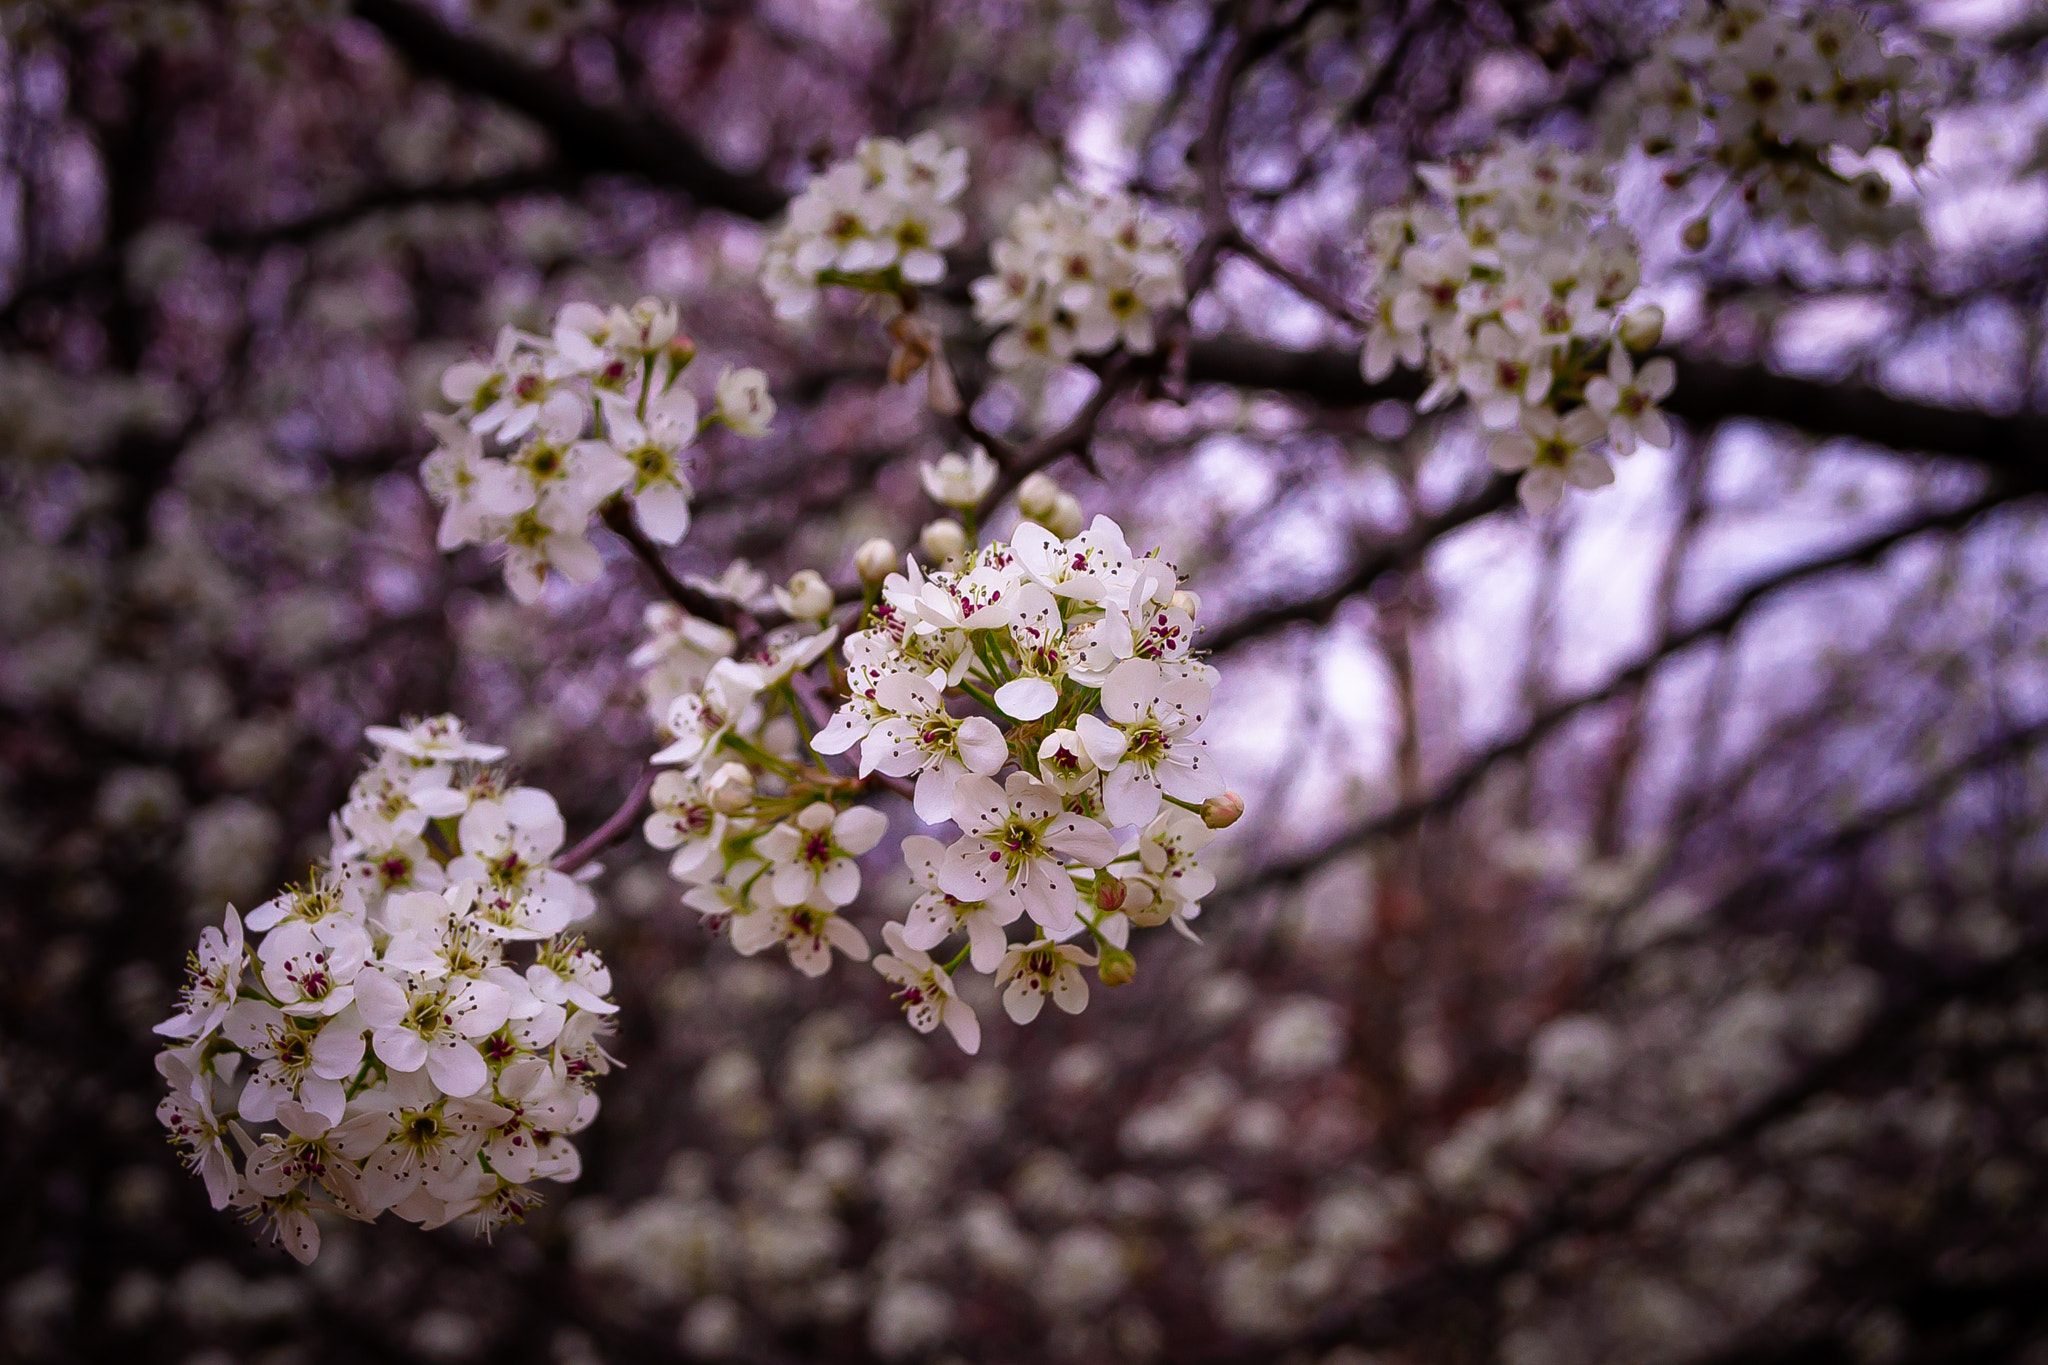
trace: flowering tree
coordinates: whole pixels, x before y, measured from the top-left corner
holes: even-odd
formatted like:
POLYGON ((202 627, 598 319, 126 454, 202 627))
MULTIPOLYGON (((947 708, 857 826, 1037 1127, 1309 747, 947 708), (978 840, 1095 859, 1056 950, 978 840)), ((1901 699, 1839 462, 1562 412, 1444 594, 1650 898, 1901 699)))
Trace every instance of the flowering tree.
POLYGON ((5 1065, 16 1169, 49 1173, 10 1221, 4 1328, 21 1356, 293 1343, 321 1355, 343 1321, 382 1357, 996 1358, 1736 1359, 1821 1349, 1872 1360, 2013 1354, 2038 1337, 2040 1045, 2036 655, 2039 225, 1973 237, 1979 183, 2026 187, 2039 157, 1976 155, 1973 128, 2039 122, 2034 29, 1822 4, 1092 7, 943 4, 860 9, 359 0, 353 5, 20 4, 8 12, 7 414, 6 856, 17 874, 5 1065), (141 1141, 165 1133, 198 1181, 168 1186, 141 1141), (232 1208, 311 1269, 301 1274, 221 1218, 232 1208), (474 1251, 400 1223, 493 1236, 474 1251))

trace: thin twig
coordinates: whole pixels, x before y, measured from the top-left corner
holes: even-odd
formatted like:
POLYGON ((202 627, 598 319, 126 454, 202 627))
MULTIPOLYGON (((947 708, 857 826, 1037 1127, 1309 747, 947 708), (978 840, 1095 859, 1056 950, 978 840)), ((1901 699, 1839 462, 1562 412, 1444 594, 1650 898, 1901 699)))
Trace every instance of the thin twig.
POLYGON ((1553 704, 1534 717, 1520 732, 1475 754, 1428 796, 1399 804, 1383 814, 1356 824, 1312 850, 1258 869, 1232 891, 1297 880, 1342 854, 1378 839, 1403 832, 1462 802, 1499 763, 1524 754, 1573 717, 1643 681, 1667 659, 1702 642, 1728 635, 1740 626, 1760 601, 1813 577, 1872 562, 1897 544, 1930 532, 1959 530, 2016 495, 2014 488, 1996 488, 1957 508, 1920 514, 1838 550, 1763 577, 1736 593, 1721 609, 1683 629, 1666 633, 1642 656, 1597 687, 1553 704))
POLYGON ((1361 331, 1368 331, 1368 323, 1353 307, 1332 290, 1305 274, 1281 263, 1266 249, 1239 228, 1233 227, 1224 244, 1225 248, 1245 258, 1265 273, 1283 284, 1333 317, 1361 331))
POLYGON ((739 613, 737 606, 685 583, 668 567, 658 548, 634 522, 632 512, 623 501, 614 500, 602 508, 603 519, 608 528, 621 537, 649 570, 666 596, 677 605, 696 616, 722 625, 733 626, 739 613))
POLYGON ((650 766, 640 776, 621 806, 588 836, 555 860, 554 870, 572 874, 625 835, 647 801, 660 770, 650 766))

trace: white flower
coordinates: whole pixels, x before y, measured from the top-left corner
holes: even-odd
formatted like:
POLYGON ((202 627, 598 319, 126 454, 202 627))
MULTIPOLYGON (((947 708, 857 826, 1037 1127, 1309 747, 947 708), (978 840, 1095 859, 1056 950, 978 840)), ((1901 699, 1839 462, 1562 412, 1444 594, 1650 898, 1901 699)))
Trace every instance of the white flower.
POLYGON ((1521 429, 1496 438, 1489 451, 1489 460, 1505 472, 1525 471, 1518 488, 1521 500, 1532 513, 1546 512, 1557 504, 1566 483, 1585 489, 1598 488, 1613 481, 1612 468, 1605 459, 1587 448, 1605 434, 1600 417, 1588 407, 1575 408, 1561 420, 1549 407, 1536 407, 1522 413, 1521 429))
POLYGON ((925 952, 936 948, 954 933, 964 931, 969 937, 970 961, 976 971, 987 973, 995 971, 1007 946, 1005 928, 1022 914, 1021 902, 1009 897, 992 903, 963 901, 947 893, 940 884, 946 846, 928 835, 912 835, 903 840, 902 854, 916 884, 923 890, 912 905, 903 929, 904 941, 910 947, 925 952))
POLYGON ((631 470, 629 491, 638 521, 649 537, 662 544, 677 544, 686 534, 690 523, 689 500, 693 493, 683 452, 695 441, 699 427, 696 398, 679 387, 644 403, 644 413, 628 400, 603 393, 598 400, 605 419, 607 441, 580 443, 576 450, 587 459, 601 462, 609 455, 622 459, 631 470))
POLYGON ((729 367, 721 372, 715 386, 717 414, 728 426, 741 436, 760 437, 765 435, 776 414, 776 405, 769 391, 767 377, 761 369, 750 367, 735 370, 729 367))
POLYGON ((334 1125, 343 1121, 348 1096, 342 1082, 357 1073, 364 1051, 360 1023, 345 1012, 332 1022, 292 1019, 264 1001, 244 998, 230 1013, 223 1024, 223 1034, 254 1063, 237 1107, 242 1120, 265 1123, 275 1117, 279 1102, 292 1101, 334 1125))
MULTIPOLYGON (((750 898, 751 885, 766 865, 758 858, 743 857, 723 869, 722 877, 713 869, 712 878, 693 886, 683 894, 683 904, 699 912, 706 928, 714 932, 736 917, 756 914, 756 907, 750 898)), ((759 946, 775 941, 770 937, 759 946)))
POLYGON ((1113 725, 1086 714, 1074 726, 1093 763, 1104 772, 1103 795, 1105 813, 1112 824, 1144 824, 1159 810, 1162 795, 1195 804, 1222 793, 1223 783, 1207 760, 1205 743, 1190 736, 1201 725, 1209 703, 1208 689, 1195 681, 1163 678, 1157 668, 1135 660, 1118 665, 1102 686, 1101 704, 1113 725))
POLYGON ((1548 352, 1540 347, 1533 349, 1499 323, 1489 322, 1479 328, 1471 350, 1456 369, 1457 383, 1478 409, 1483 425, 1496 430, 1512 426, 1525 406, 1544 403, 1554 379, 1548 352))
POLYGON ((593 582, 603 573, 602 559, 585 535, 592 506, 567 491, 550 490, 539 497, 536 504, 515 516, 505 534, 507 552, 503 574, 515 598, 525 605, 538 600, 551 567, 579 583, 593 582))
POLYGON ((1042 938, 1032 944, 1014 946, 1006 952, 997 975, 997 983, 1003 986, 1004 1009, 1017 1024, 1027 1024, 1037 1017, 1048 994, 1065 1013, 1078 1014, 1086 1007, 1090 991, 1081 967, 1095 964, 1095 957, 1074 944, 1052 942, 1042 938))
POLYGON ((654 764, 696 763, 705 756, 716 751, 725 734, 752 717, 755 697, 763 685, 759 668, 723 658, 712 666, 701 692, 685 694, 674 699, 665 722, 673 741, 649 759, 654 764))
POLYGON ((927 954, 907 944, 903 926, 891 922, 883 927, 883 938, 891 951, 874 959, 875 969, 900 988, 895 994, 914 1030, 927 1034, 943 1023, 963 1052, 972 1055, 978 1051, 980 1039, 979 1023, 972 1009, 959 998, 946 971, 935 964, 927 954))
MULTIPOLYGON (((375 1118, 365 1123, 360 1117, 338 1126, 292 1100, 278 1103, 276 1117, 285 1132, 266 1135, 261 1146, 250 1157, 245 1178, 248 1191, 265 1200, 281 1200, 302 1184, 313 1183, 330 1195, 346 1214, 363 1219, 374 1215, 361 1191, 359 1161, 374 1151, 382 1136, 375 1118)), ((317 1234, 314 1230, 311 1251, 317 1253, 317 1234)))
POLYGON ((489 1070, 474 1041, 495 1032, 509 1018, 510 997, 502 986, 476 979, 433 982, 411 980, 409 974, 373 969, 358 976, 357 1007, 372 1032, 371 1043, 379 1059, 394 1072, 415 1072, 424 1067, 434 1086, 449 1096, 472 1096, 489 1083, 489 1070))
POLYGON ((424 761, 440 763, 467 760, 491 763, 506 756, 507 749, 469 739, 459 718, 445 714, 412 723, 403 729, 376 725, 366 727, 364 736, 381 749, 424 761))
POLYGON ((1003 788, 984 776, 970 774, 959 779, 954 792, 954 818, 966 835, 950 847, 941 869, 940 888, 963 901, 1015 902, 1050 934, 1065 937, 1079 928, 1077 895, 1064 859, 1099 868, 1115 857, 1115 843, 1108 831, 1094 821, 1063 811, 1057 791, 1026 773, 1013 773, 1003 788))
POLYGON ((1639 440, 1657 448, 1669 448, 1674 438, 1668 418, 1654 406, 1675 388, 1676 369, 1672 361, 1664 357, 1653 358, 1636 372, 1622 346, 1611 349, 1607 374, 1588 380, 1585 390, 1587 405, 1607 423, 1607 434, 1616 453, 1626 456, 1633 453, 1639 440))
POLYGON ((874 689, 876 704, 890 714, 875 722, 861 742, 861 776, 878 770, 895 778, 918 774, 913 801, 919 818, 931 824, 952 818, 955 784, 963 774, 994 775, 1008 759, 1008 749, 1000 730, 985 717, 954 718, 946 711, 941 686, 932 678, 906 673, 894 673, 877 680, 874 689))
POLYGON ((1039 774, 1044 781, 1065 797, 1097 787, 1100 782, 1100 771, 1089 755, 1085 744, 1076 730, 1068 728, 1052 731, 1042 740, 1037 754, 1039 774))
POLYGON ((791 964, 806 976, 818 977, 830 969, 833 947, 855 961, 866 961, 871 950, 859 929, 829 909, 803 904, 760 908, 731 919, 734 950, 748 957, 780 942, 786 949, 791 964))
POLYGON ((612 987, 611 973, 599 956, 578 937, 554 941, 541 945, 535 962, 526 969, 525 980, 535 1000, 546 1005, 557 1005, 602 1014, 614 1013, 618 1007, 606 998, 612 987))
POLYGON ((920 480, 927 495, 942 505, 968 511, 977 507, 995 483, 999 473, 998 467, 982 446, 974 445, 966 456, 955 453, 943 455, 936 464, 926 461, 920 463, 920 480))
MULTIPOLYGON (((507 1119, 509 1112, 496 1104, 445 1098, 415 1076, 395 1075, 380 1096, 364 1098, 377 1108, 363 1120, 366 1130, 385 1129, 382 1139, 363 1164, 361 1187, 366 1204, 374 1209, 394 1208, 407 1215, 402 1207, 420 1191, 435 1199, 463 1190, 486 1131, 507 1119)), ((423 1221, 436 1210, 423 1204, 414 1206, 423 1221)))
POLYGON ((705 882, 719 875, 722 847, 728 827, 728 817, 715 808, 696 777, 672 770, 658 776, 650 793, 654 809, 642 824, 646 841, 657 850, 675 849, 669 868, 670 876, 685 883, 705 882))
POLYGON ((477 888, 477 914, 487 933, 506 938, 544 938, 588 914, 588 894, 571 877, 549 866, 566 835, 559 809, 550 794, 533 788, 513 788, 500 799, 477 799, 461 817, 459 831, 462 853, 447 864, 450 881, 473 883, 477 888))
POLYGON ((497 1175, 522 1185, 543 1174, 542 1163, 550 1156, 551 1136, 565 1129, 576 1117, 580 1095, 538 1057, 526 1057, 505 1067, 496 1086, 497 1104, 508 1116, 484 1132, 481 1151, 497 1175))
POLYGON ((373 951, 370 937, 352 917, 335 915, 312 924, 302 920, 288 921, 267 934, 257 951, 260 978, 273 999, 291 1016, 326 1016, 339 1013, 352 1001, 354 976, 370 960, 373 951))
POLYGON ((887 830, 887 818, 871 808, 857 805, 836 813, 829 803, 819 801, 806 806, 793 820, 780 823, 758 839, 755 847, 771 866, 765 880, 776 902, 783 906, 813 905, 819 908, 845 906, 859 893, 860 877, 855 858, 871 850, 887 830))
POLYGON ((631 667, 647 670, 642 680, 650 720, 661 723, 677 696, 701 687, 712 664, 733 654, 738 642, 732 631, 694 616, 669 602, 649 604, 643 616, 648 635, 627 660, 631 667))
POLYGON ((1120 344, 1136 355, 1149 353, 1156 344, 1154 314, 1185 298, 1181 261, 1166 222, 1124 194, 1094 194, 1063 188, 1047 198, 1018 208, 1005 235, 991 250, 992 273, 971 286, 977 319, 988 325, 1010 324, 990 348, 990 361, 997 369, 1028 374, 1062 363, 1076 353, 1097 354, 1120 344))
POLYGON ((227 1131, 212 1109, 208 1076, 194 1069, 195 1048, 169 1049, 157 1055, 156 1067, 172 1088, 156 1109, 156 1117, 183 1150, 185 1163, 203 1178, 213 1208, 226 1208, 240 1183, 226 1143, 227 1131))
POLYGON ((217 1029, 238 997, 240 981, 247 959, 242 923, 233 905, 226 908, 224 927, 202 929, 197 950, 188 958, 187 979, 180 993, 180 1008, 174 1016, 154 1026, 154 1033, 189 1040, 207 1038, 217 1029))
POLYGON ((1170 807, 1161 811, 1141 833, 1136 850, 1140 869, 1125 876, 1128 896, 1123 912, 1137 925, 1148 926, 1170 920, 1176 929, 1193 938, 1186 921, 1200 916, 1201 900, 1215 888, 1215 876, 1200 866, 1196 856, 1216 835, 1197 813, 1170 807))
POLYGON ((421 478, 433 499, 444 507, 437 537, 437 547, 446 552, 468 543, 486 543, 494 537, 497 524, 530 506, 534 497, 532 486, 503 461, 484 455, 481 438, 463 425, 436 413, 425 418, 441 444, 421 465, 421 478))

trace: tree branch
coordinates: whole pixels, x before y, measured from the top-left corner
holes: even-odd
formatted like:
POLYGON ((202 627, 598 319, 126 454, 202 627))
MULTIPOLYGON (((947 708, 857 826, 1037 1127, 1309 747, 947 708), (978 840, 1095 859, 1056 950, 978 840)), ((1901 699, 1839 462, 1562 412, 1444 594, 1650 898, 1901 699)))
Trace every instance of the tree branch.
POLYGON ((1296 623, 1328 621, 1343 603, 1373 587, 1384 575, 1413 566, 1443 535, 1514 504, 1515 479, 1497 474, 1475 493, 1432 516, 1419 519, 1400 535, 1384 542, 1358 564, 1344 580, 1308 598, 1253 610, 1202 635, 1202 648, 1218 653, 1296 623))
POLYGON ((479 39, 454 32, 410 0, 355 0, 355 14, 374 28, 419 71, 504 104, 541 126, 553 140, 560 164, 586 171, 625 172, 685 193, 699 203, 758 221, 780 214, 789 196, 766 178, 738 174, 718 164, 684 133, 657 119, 592 104, 560 80, 479 39))
MULTIPOLYGON (((1830 383, 1780 375, 1761 365, 1734 365, 1667 352, 1677 367, 1677 386, 1663 406, 1672 416, 1703 426, 1739 417, 1784 424, 1818 437, 1843 437, 1897 451, 1958 458, 2000 471, 2018 488, 2048 488, 2048 417, 2032 413, 2004 415, 1902 399, 1860 382, 1830 383)), ((1244 338, 1217 338, 1192 341, 1187 354, 1187 377, 1190 383, 1218 383, 1291 393, 1329 407, 1350 408, 1386 400, 1413 401, 1424 389, 1421 375, 1403 370, 1377 384, 1361 377, 1355 353, 1344 350, 1293 351, 1244 338)))
POLYGON ((706 620, 729 626, 733 626, 737 612, 735 605, 684 583, 667 565, 659 549, 634 522, 632 512, 621 499, 605 504, 601 514, 606 526, 623 539, 648 569, 665 595, 684 610, 706 620))
POLYGON ((618 809, 585 838, 555 860, 554 869, 559 872, 574 873, 627 833, 648 799, 652 788, 661 770, 651 766, 644 770, 618 809))
POLYGON ((1918 515, 1836 551, 1766 576, 1740 591, 1720 610, 1682 630, 1666 633, 1647 653, 1596 688, 1557 703, 1538 713, 1522 731, 1475 754, 1428 796, 1398 805, 1381 815, 1359 823, 1313 850, 1259 869, 1250 880, 1260 885, 1299 880, 1330 860, 1373 840, 1402 832, 1459 804, 1498 763, 1523 755, 1579 712, 1604 702, 1642 682, 1668 658, 1700 642, 1734 631, 1758 602, 1794 584, 1849 567, 1871 563, 1896 544, 1931 531, 1960 529, 2016 494, 2010 489, 1997 489, 1954 509, 1918 515))

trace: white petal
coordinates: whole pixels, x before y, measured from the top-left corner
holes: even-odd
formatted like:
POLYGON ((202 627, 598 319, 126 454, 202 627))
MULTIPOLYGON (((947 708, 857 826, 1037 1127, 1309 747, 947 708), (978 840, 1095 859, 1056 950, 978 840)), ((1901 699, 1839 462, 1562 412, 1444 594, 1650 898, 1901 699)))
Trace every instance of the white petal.
POLYGON ((1019 721, 1030 721, 1038 719, 1050 712, 1058 703, 1059 689, 1043 678, 1016 678, 995 691, 994 700, 1005 714, 1019 721))

